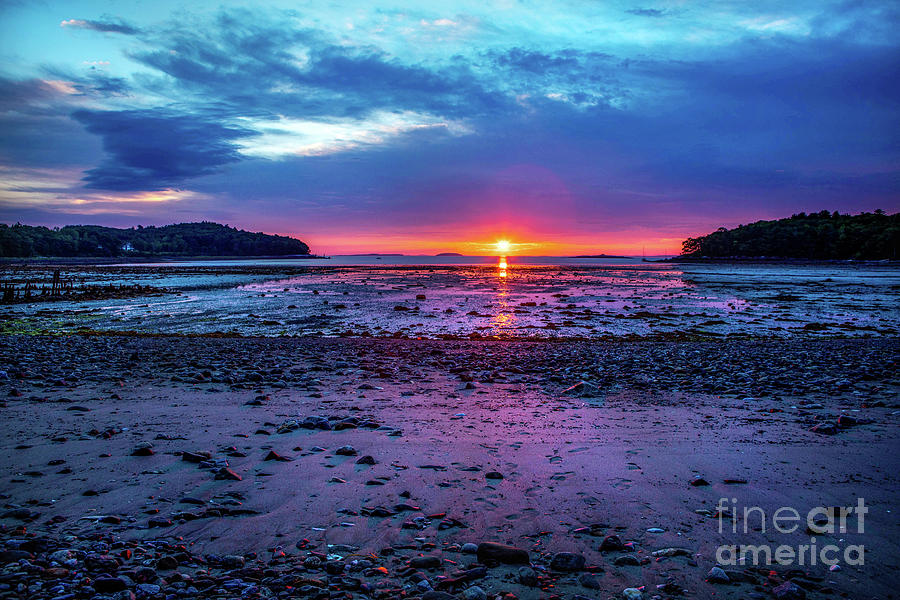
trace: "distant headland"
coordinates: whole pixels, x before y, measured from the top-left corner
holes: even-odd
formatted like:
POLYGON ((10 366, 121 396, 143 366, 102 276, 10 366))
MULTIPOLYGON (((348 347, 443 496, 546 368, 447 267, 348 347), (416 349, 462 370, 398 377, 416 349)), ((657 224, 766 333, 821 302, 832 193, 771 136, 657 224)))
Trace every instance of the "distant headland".
POLYGON ((291 256, 301 258, 311 257, 308 245, 297 239, 285 236, 249 232, 210 222, 176 224, 158 227, 151 226, 126 229, 88 225, 68 226, 53 229, 37 226, 0 224, 0 258, 31 258, 44 257, 63 258, 84 257, 135 258, 202 257, 280 257, 291 256))

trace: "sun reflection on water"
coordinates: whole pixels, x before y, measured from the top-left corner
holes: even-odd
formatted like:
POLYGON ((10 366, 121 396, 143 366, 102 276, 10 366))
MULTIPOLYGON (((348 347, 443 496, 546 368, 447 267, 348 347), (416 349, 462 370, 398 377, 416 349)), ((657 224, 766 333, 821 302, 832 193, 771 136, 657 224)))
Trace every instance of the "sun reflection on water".
POLYGON ((498 263, 498 269, 497 274, 499 278, 499 286, 497 287, 496 308, 491 320, 491 327, 495 335, 505 333, 509 333, 509 329, 513 327, 515 319, 509 300, 509 281, 506 279, 508 274, 508 262, 506 256, 500 256, 498 263))

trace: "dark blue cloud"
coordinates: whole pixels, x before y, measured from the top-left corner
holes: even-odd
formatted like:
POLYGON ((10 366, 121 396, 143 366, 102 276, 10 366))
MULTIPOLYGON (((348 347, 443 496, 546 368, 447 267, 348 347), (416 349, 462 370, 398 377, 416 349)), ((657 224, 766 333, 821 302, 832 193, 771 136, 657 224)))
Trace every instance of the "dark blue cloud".
POLYGON ((327 116, 361 116, 378 109, 431 111, 450 116, 497 110, 508 107, 508 102, 472 73, 469 63, 460 62, 439 66, 407 64, 373 47, 352 48, 338 44, 315 31, 296 29, 240 11, 220 14, 216 27, 204 32, 176 28, 157 40, 154 49, 133 51, 130 58, 168 76, 169 80, 148 80, 147 84, 156 88, 169 86, 173 95, 191 93, 227 105, 244 114, 318 117, 327 116), (293 47, 304 49, 304 62, 286 50, 293 47))
POLYGON ((535 73, 545 74, 549 71, 556 71, 560 70, 573 71, 580 70, 582 57, 582 53, 570 49, 553 54, 519 47, 515 47, 501 53, 494 53, 495 59, 499 66, 527 71, 535 73))
POLYGON ((126 22, 120 19, 96 20, 72 19, 63 21, 62 25, 66 27, 73 27, 92 30, 100 32, 115 33, 126 35, 136 35, 141 33, 141 29, 126 22))
POLYGON ((52 168, 82 164, 100 158, 99 146, 93 136, 86 134, 81 126, 70 119, 71 108, 66 104, 64 95, 45 81, 38 79, 14 80, 0 76, 0 160, 1 165, 16 167, 22 166, 52 168))
POLYGON ((633 15, 647 17, 662 17, 669 13, 668 11, 663 9, 645 8, 635 8, 626 10, 625 12, 633 15))
POLYGON ((164 110, 126 111, 97 111, 79 110, 71 116, 84 125, 88 131, 101 137, 108 157, 98 167, 88 170, 84 178, 88 188, 125 191, 156 190, 180 186, 186 180, 215 172, 218 167, 240 159, 233 141, 252 134, 246 130, 224 126, 215 120, 198 115, 183 115, 164 110))

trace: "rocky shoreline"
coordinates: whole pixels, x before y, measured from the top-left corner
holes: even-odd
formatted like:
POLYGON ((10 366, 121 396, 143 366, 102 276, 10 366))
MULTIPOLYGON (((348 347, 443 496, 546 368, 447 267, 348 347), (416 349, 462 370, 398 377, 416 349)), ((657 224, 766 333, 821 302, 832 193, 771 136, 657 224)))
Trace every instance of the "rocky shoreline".
MULTIPOLYGON (((0 336, 0 382, 3 386, 0 552, 0 598, 319 598, 527 599, 776 598, 891 597, 900 533, 895 519, 900 461, 896 458, 900 339, 685 342, 508 342, 324 339, 66 336, 56 337, 0 336), (832 536, 835 544, 866 542, 866 565, 716 565, 715 547, 736 540, 717 528, 716 502, 731 495, 769 510, 781 506, 843 506, 864 495, 873 520, 864 535, 832 536)), ((741 543, 783 542, 769 532, 751 530, 741 543)))

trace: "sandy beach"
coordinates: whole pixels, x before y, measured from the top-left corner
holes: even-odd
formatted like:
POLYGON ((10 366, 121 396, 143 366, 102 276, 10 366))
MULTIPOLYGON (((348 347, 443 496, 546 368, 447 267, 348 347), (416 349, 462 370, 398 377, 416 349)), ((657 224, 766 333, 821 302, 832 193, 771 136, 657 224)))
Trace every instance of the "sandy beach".
POLYGON ((672 342, 538 342, 99 336, 10 336, 0 339, 5 423, 2 433, 5 566, 0 574, 0 598, 180 597, 447 598, 608 598, 637 587, 646 597, 739 598, 892 598, 898 563, 898 427, 898 339, 672 342), (733 544, 809 545, 809 531, 782 534, 751 519, 745 534, 741 507, 756 506, 770 515, 780 507, 792 507, 804 516, 813 507, 855 506, 861 497, 869 509, 864 531, 818 535, 818 545, 865 545, 864 565, 755 565, 749 560, 715 573, 717 547, 733 544), (738 532, 716 506, 734 497, 738 532))

